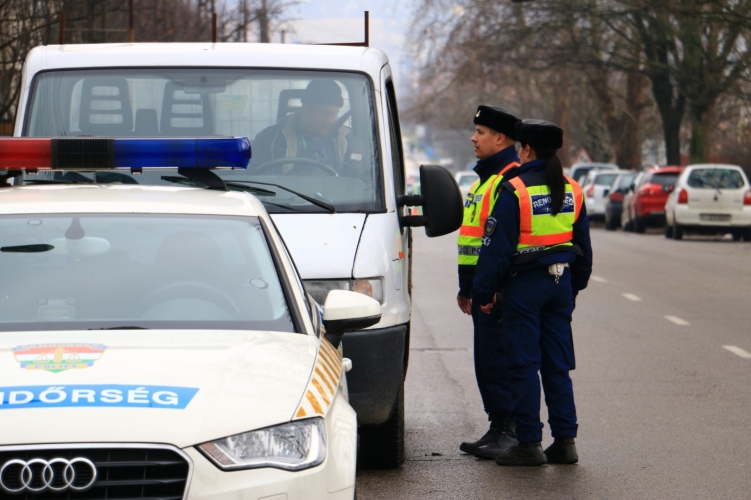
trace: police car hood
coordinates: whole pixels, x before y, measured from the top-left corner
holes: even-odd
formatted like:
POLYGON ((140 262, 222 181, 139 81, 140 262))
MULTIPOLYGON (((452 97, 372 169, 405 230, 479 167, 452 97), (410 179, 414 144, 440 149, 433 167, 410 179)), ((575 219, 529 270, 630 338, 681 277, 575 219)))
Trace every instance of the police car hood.
POLYGON ((167 443, 182 447, 290 421, 307 385, 316 356, 316 340, 303 334, 270 332, 121 330, 104 332, 0 332, 0 445, 69 442, 136 442, 167 443))

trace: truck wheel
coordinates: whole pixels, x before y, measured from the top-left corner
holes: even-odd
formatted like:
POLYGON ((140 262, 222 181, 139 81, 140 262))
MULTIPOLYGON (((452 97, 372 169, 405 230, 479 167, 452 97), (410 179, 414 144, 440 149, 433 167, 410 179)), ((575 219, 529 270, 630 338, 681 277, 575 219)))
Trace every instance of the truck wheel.
POLYGON ((405 462, 405 448, 404 439, 405 435, 404 416, 404 382, 401 383, 392 414, 386 422, 377 426, 364 426, 360 428, 360 452, 358 458, 359 465, 364 468, 377 469, 392 469, 397 468, 405 462))

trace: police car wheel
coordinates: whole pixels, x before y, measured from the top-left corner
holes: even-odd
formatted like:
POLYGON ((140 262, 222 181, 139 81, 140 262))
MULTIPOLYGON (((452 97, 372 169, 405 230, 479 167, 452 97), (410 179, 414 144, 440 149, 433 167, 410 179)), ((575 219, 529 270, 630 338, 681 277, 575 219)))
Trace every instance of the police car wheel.
POLYGON ((397 468, 405 462, 404 429, 404 382, 401 383, 392 414, 386 422, 377 426, 364 426, 359 429, 360 441, 360 452, 358 456, 358 464, 361 468, 374 469, 392 469, 397 468))

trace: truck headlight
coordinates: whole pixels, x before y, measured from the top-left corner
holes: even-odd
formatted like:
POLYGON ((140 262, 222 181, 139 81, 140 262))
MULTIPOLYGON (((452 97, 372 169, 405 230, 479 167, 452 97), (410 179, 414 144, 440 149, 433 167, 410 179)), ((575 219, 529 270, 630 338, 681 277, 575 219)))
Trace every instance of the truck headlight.
POLYGON ((330 290, 343 290, 352 291, 369 296, 383 304, 383 278, 371 278, 369 279, 341 280, 304 280, 306 290, 319 304, 323 305, 330 290))
POLYGON ((198 445, 197 448, 221 469, 228 471, 255 468, 270 467, 294 471, 302 470, 320 465, 324 461, 326 454, 326 437, 325 424, 323 418, 314 418, 289 423, 236 435, 198 445))

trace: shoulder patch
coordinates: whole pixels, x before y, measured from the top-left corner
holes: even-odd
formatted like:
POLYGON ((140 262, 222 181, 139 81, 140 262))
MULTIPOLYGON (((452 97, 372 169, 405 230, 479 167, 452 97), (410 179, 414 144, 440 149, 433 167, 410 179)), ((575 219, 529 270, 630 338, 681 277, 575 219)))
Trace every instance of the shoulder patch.
POLYGON ((484 236, 489 237, 493 234, 495 230, 497 225, 497 221, 495 217, 489 217, 486 221, 484 231, 484 236))

